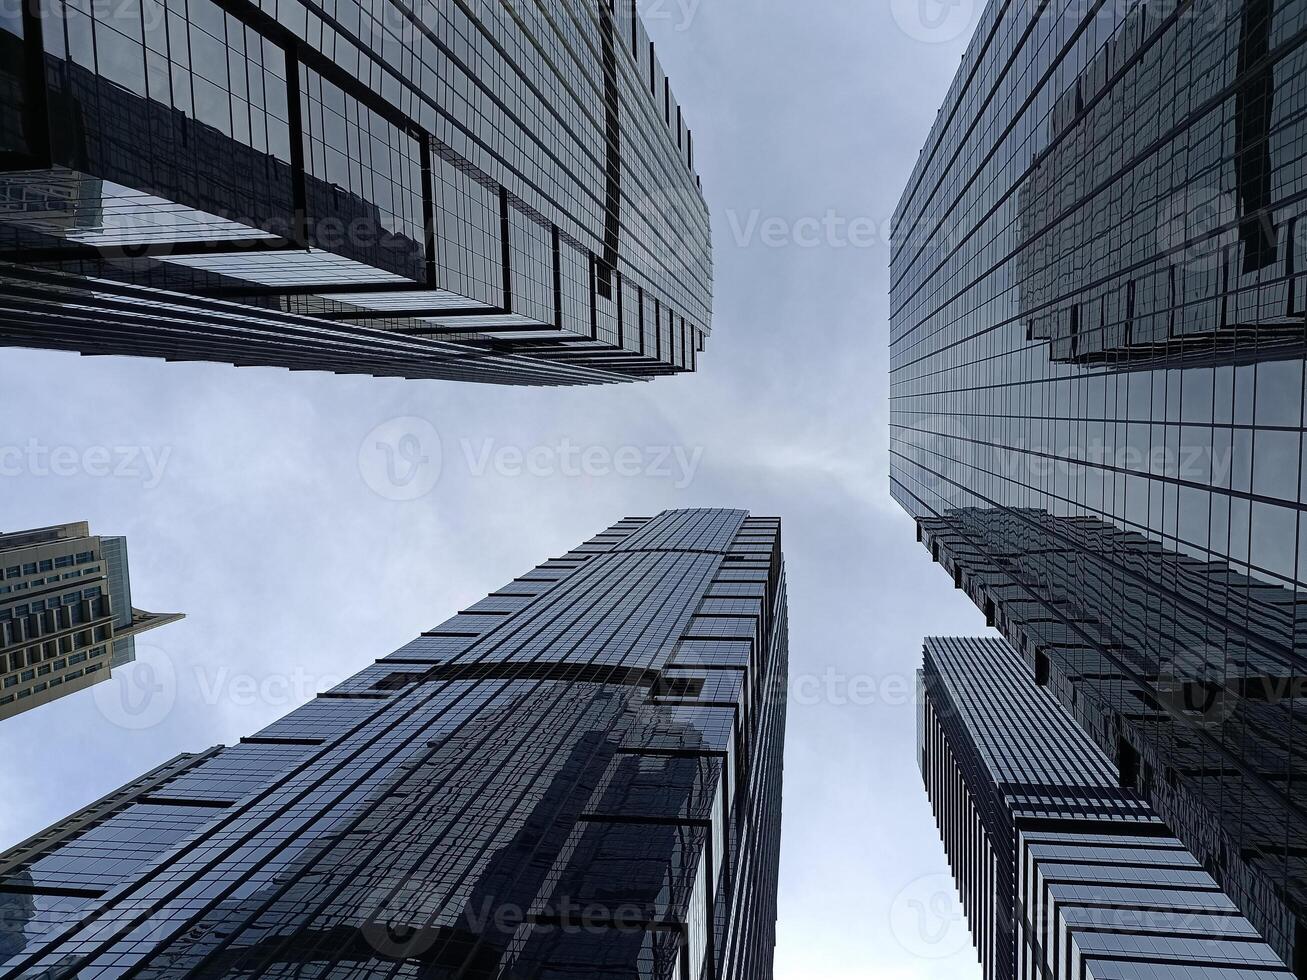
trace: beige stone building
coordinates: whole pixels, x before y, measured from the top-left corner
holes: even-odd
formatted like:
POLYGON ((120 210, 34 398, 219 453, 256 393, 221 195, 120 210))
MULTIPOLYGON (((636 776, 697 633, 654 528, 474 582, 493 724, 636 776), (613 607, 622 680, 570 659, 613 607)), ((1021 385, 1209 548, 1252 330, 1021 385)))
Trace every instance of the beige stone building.
POLYGON ((182 618, 180 614, 153 614, 132 605, 126 538, 92 535, 86 522, 79 522, 0 535, 0 721, 109 679, 113 669, 134 661, 136 635, 182 618))

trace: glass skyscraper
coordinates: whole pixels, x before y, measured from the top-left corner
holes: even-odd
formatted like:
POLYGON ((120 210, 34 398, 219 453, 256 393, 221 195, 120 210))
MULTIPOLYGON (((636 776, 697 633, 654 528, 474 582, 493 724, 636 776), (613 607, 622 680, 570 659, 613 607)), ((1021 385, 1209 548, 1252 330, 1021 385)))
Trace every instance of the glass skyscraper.
POLYGON ((110 679, 112 669, 134 661, 136 635, 183 618, 180 614, 158 614, 133 606, 126 538, 92 535, 85 521, 25 531, 0 533, 0 721, 110 679))
POLYGON ((1307 667, 1302 591, 1307 582, 1303 453, 1307 286, 1302 279, 1307 77, 1307 4, 1298 0, 1241 0, 1231 3, 1052 3, 995 0, 988 5, 896 212, 892 266, 891 409, 893 495, 917 521, 918 536, 1021 654, 1029 680, 1048 686, 1298 975, 1307 977, 1307 766, 1301 680, 1307 667))
POLYGON ((0 344, 304 369, 515 384, 580 384, 644 379, 694 369, 710 328, 712 274, 708 213, 695 172, 693 136, 631 0, 492 0, 472 5, 425 0, 130 0, 111 4, 29 0, 0 19, 0 344))
POLYGON ((176 759, 0 857, 0 974, 18 977, 502 978, 622 980, 766 980, 773 972, 787 661, 786 595, 779 522, 731 510, 684 510, 622 521, 560 558, 546 562, 239 745, 176 759))
POLYGON ((1201 865, 1134 791, 1119 785, 1117 769, 1048 693, 1028 681, 1016 652, 1002 639, 927 639, 919 686, 919 763, 987 980, 1138 980, 1167 977, 1220 980, 1288 980, 1292 974, 1201 865))

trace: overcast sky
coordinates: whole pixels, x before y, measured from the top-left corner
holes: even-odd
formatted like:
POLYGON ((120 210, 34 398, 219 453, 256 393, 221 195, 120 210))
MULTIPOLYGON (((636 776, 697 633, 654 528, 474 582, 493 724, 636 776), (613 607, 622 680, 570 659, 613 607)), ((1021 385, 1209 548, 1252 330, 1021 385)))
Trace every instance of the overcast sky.
POLYGON ((915 542, 912 523, 887 496, 888 221, 975 22, 967 0, 932 19, 937 0, 642 0, 647 21, 692 126, 717 240, 715 326, 697 375, 596 390, 537 391, 0 350, 0 449, 23 448, 22 463, 0 477, 0 529, 13 530, 85 518, 97 533, 128 536, 136 605, 189 617, 141 640, 139 664, 106 685, 2 723, 9 762, 0 771, 0 850, 178 753, 237 741, 528 569, 621 518, 682 506, 730 506, 782 517, 790 587, 792 691, 788 737, 778 980, 971 980, 979 976, 914 760, 913 678, 924 634, 984 634, 984 621, 915 542), (398 491, 372 450, 380 437, 432 459, 420 482, 398 491), (71 446, 79 462, 52 474, 41 452, 71 446), (162 690, 139 712, 122 708, 145 684, 162 690), (103 446, 118 475, 102 475, 103 446))

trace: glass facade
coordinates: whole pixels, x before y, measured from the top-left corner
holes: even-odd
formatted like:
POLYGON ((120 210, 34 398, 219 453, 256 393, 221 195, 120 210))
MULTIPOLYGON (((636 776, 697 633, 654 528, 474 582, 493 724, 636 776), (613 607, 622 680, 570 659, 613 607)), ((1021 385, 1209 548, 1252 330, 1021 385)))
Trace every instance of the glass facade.
POLYGON ((110 679, 112 669, 135 660, 135 635, 183 618, 179 615, 146 612, 133 606, 125 538, 92 536, 86 522, 0 534, 0 720, 110 679))
POLYGON ((599 980, 765 980, 773 975, 787 657, 785 580, 778 521, 729 510, 687 510, 622 521, 560 558, 546 562, 239 745, 179 759, 0 858, 0 972, 7 976, 422 978, 595 978, 599 980))
POLYGON ((1020 652, 1032 677, 1049 686, 1299 976, 1307 976, 1307 822, 1300 791, 1307 778, 1301 684, 1307 652, 1300 597, 1307 582, 1307 475, 1303 470, 1305 310, 1303 223, 1307 3, 1291 0, 1090 3, 991 1, 897 209, 892 266, 891 385, 892 493, 918 523, 918 535, 1020 652))
POLYGON ((928 639, 919 684, 919 763, 987 980, 1120 980, 1169 977, 1219 980, 1288 980, 1292 974, 1197 860, 1133 790, 1120 786, 1116 767, 1054 699, 1027 677, 1016 651, 1002 640, 928 639))
POLYGON ((511 384, 577 384, 634 380, 693 370, 710 328, 712 279, 708 213, 694 169, 693 137, 631 0, 499 0, 475 5, 397 0, 128 0, 112 4, 43 0, 11 6, 0 28, 0 344, 408 377, 437 377, 511 384))

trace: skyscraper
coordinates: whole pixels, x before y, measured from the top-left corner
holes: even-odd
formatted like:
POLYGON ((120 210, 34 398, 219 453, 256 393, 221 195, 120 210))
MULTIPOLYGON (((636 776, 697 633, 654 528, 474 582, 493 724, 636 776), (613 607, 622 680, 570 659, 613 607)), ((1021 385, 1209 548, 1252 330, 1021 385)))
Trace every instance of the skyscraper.
POLYGON ((106 970, 146 977, 596 978, 668 980, 771 977, 774 947, 787 657, 786 599, 779 522, 729 510, 687 510, 622 521, 558 559, 548 561, 239 745, 177 759, 0 858, 0 907, 11 910, 0 971, 9 976, 75 976, 106 970))
POLYGON ((694 139, 631 0, 443 3, 210 0, 132 0, 110 7, 40 0, 0 23, 0 344, 304 369, 515 384, 576 384, 635 380, 693 370, 710 328, 712 280, 708 213, 694 169, 694 139))
POLYGON ((93 536, 84 521, 40 529, 0 534, 0 720, 108 680, 112 669, 134 661, 136 635, 182 618, 180 614, 149 613, 133 606, 125 538, 93 536))
POLYGON ((1302 590, 1307 581, 1303 452, 1307 291, 1302 282, 1302 142, 1307 118, 1297 111, 1307 79, 1300 34, 1307 12, 1301 0, 1243 0, 1230 4, 989 5, 897 210, 892 277, 892 494, 917 521, 919 537, 1022 655, 1028 676, 1048 686, 1300 977, 1307 977, 1307 819, 1300 792, 1307 775, 1299 679, 1307 672, 1302 590))
POLYGON ((1210 876, 1135 792, 1119 786, 1116 768, 1052 697, 1027 680, 1016 652, 1002 640, 928 639, 920 679, 919 762, 987 980, 1069 980, 1158 977, 1220 977, 1224 980, 1288 980, 1290 972, 1210 876))

